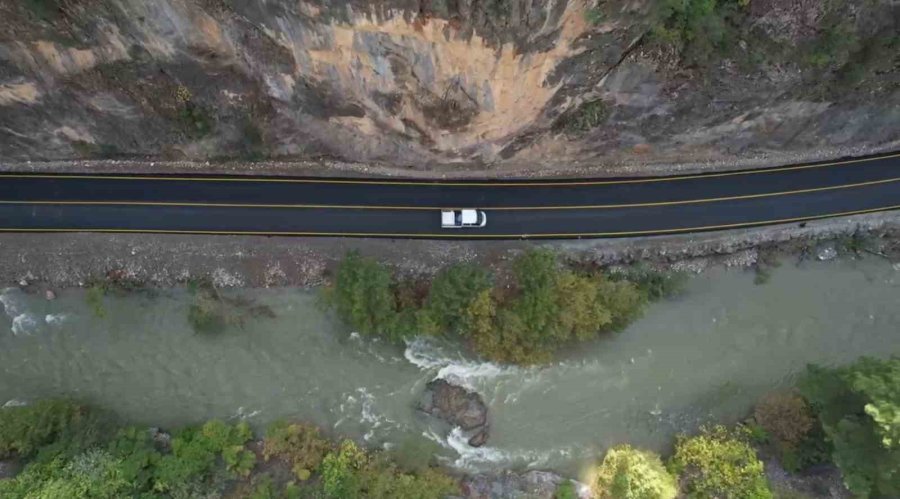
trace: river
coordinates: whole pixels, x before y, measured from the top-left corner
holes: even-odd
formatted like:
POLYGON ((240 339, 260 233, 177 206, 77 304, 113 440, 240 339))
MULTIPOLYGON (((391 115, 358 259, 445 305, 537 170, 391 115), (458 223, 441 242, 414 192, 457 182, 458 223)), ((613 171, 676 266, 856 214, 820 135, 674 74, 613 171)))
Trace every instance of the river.
POLYGON ((448 345, 418 340, 402 348, 350 334, 318 305, 315 292, 296 289, 231 291, 271 307, 275 318, 256 318, 217 336, 196 335, 185 320, 191 296, 183 289, 140 292, 105 298, 106 317, 97 317, 87 305, 84 290, 63 290, 53 302, 11 287, 0 294, 5 313, 0 320, 0 402, 67 395, 95 403, 137 423, 167 427, 213 418, 244 419, 259 427, 276 418, 297 418, 317 422, 332 434, 363 438, 372 445, 389 445, 412 438, 434 440, 441 456, 451 464, 467 470, 531 467, 573 472, 614 443, 625 442, 665 452, 676 434, 710 421, 733 422, 745 416, 754 401, 766 391, 790 384, 808 363, 843 364, 863 355, 884 356, 900 352, 900 273, 880 259, 782 265, 766 285, 755 285, 751 273, 716 268, 690 280, 683 296, 654 305, 628 329, 567 353, 562 361, 543 368, 502 367, 466 358, 448 345), (412 410, 426 382, 436 377, 451 377, 482 392, 491 409, 492 434, 487 446, 474 450, 412 410))

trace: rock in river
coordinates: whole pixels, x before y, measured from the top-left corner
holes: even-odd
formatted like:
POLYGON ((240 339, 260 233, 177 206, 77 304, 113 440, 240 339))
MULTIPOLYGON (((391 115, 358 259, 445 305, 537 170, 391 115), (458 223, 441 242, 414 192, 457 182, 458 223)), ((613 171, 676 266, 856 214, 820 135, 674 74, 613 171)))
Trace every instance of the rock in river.
POLYGON ((485 444, 488 437, 489 427, 487 417, 488 409, 481 396, 464 388, 450 383, 442 379, 432 380, 427 384, 418 408, 428 414, 460 428, 471 435, 468 442, 472 447, 478 447, 485 444))

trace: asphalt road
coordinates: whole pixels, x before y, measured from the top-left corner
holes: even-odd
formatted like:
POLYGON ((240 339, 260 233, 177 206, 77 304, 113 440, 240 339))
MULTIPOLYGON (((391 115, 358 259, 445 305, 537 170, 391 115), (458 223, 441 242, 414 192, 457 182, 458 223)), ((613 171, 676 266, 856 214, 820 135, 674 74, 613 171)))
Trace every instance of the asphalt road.
POLYGON ((669 177, 598 180, 434 182, 424 181, 225 176, 158 176, 72 175, 13 173, 0 175, 0 231, 17 232, 84 231, 453 238, 543 238, 632 236, 699 231, 792 222, 900 208, 900 153, 871 158, 747 171, 669 177), (440 208, 477 208, 486 210, 489 223, 484 228, 440 229, 440 208))

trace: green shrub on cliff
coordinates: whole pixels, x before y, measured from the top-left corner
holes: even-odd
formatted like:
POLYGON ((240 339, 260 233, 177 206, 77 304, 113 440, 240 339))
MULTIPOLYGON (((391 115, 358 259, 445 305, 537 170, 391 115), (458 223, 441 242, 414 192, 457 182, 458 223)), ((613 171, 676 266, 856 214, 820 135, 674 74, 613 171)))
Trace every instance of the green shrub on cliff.
POLYGON ((763 463, 758 459, 755 451, 746 440, 740 430, 732 431, 720 426, 704 429, 699 435, 692 437, 680 436, 677 441, 674 455, 670 461, 670 470, 680 477, 681 489, 691 497, 713 497, 743 499, 769 499, 773 497, 765 476, 763 463))
POLYGON ((851 492, 862 497, 900 497, 900 358, 895 357, 887 360, 864 358, 847 367, 832 369, 810 366, 805 377, 800 384, 801 393, 811 404, 833 448, 833 460, 841 470, 846 485, 851 492))
POLYGON ((651 28, 649 37, 652 42, 668 48, 675 53, 688 65, 704 66, 714 61, 716 56, 730 49, 736 43, 738 18, 742 15, 750 0, 661 0, 656 6, 656 22, 651 28))
POLYGON ((596 473, 596 480, 593 484, 596 496, 601 499, 672 499, 676 497, 677 489, 676 480, 666 469, 662 463, 659 456, 650 452, 637 450, 628 445, 620 445, 610 449, 606 454, 596 473))

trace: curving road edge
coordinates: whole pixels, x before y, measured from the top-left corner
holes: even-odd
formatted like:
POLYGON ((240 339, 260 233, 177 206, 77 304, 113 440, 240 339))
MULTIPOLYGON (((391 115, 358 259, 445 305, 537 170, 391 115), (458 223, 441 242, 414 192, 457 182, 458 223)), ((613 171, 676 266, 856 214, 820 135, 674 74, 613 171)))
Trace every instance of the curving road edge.
POLYGON ((870 157, 751 170, 665 177, 536 181, 464 181, 444 182, 396 179, 358 179, 192 175, 104 175, 17 173, 0 174, 0 232, 121 232, 265 235, 464 239, 575 238, 642 236, 705 231, 796 222, 900 209, 900 152, 870 157), (489 222, 485 228, 440 229, 441 208, 473 208, 486 210, 489 222))

